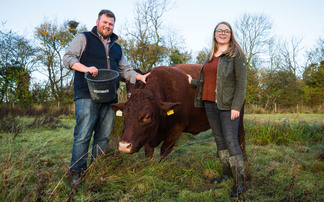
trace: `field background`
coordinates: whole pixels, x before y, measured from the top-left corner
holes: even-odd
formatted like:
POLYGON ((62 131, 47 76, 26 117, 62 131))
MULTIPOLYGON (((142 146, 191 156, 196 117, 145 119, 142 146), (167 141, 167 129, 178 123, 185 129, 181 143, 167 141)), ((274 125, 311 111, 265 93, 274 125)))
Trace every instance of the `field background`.
MULTIPOLYGON (((196 136, 184 133, 171 154, 165 162, 159 162, 159 148, 156 149, 153 160, 145 159, 143 149, 138 153, 131 155, 123 154, 116 150, 118 139, 121 133, 122 119, 117 116, 108 151, 91 165, 85 174, 82 183, 77 192, 69 190, 70 176, 68 171, 71 155, 73 137, 74 117, 70 116, 58 117, 28 118, 23 117, 9 119, 6 123, 12 130, 0 133, 0 190, 0 201, 65 201, 69 200, 86 201, 231 201, 229 194, 234 183, 229 180, 220 185, 211 185, 210 180, 221 175, 222 169, 219 161, 216 157, 217 148, 209 130, 196 136)), ((323 141, 324 125, 324 114, 245 114, 245 120, 247 161, 245 166, 248 178, 246 182, 247 191, 240 200, 255 201, 324 201, 324 145, 323 141)))

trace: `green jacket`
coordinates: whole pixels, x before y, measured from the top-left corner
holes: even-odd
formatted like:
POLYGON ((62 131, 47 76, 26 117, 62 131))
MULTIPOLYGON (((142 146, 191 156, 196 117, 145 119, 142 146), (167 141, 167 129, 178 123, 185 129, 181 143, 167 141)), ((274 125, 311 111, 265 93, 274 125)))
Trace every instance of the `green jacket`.
MULTIPOLYGON (((247 81, 246 59, 243 53, 239 53, 236 57, 230 57, 225 55, 221 55, 218 63, 216 91, 216 101, 218 109, 223 110, 229 110, 234 109, 240 111, 243 105, 245 97, 247 81)), ((202 95, 204 82, 205 78, 203 71, 203 69, 208 60, 207 60, 200 70, 200 80, 192 79, 191 85, 197 87, 194 103, 195 107, 203 107, 202 95)))

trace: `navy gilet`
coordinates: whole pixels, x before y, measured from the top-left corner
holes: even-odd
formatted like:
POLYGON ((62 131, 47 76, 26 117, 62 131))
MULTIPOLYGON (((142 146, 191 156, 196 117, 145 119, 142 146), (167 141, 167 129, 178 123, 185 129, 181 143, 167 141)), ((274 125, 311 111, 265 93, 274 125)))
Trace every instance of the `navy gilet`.
MULTIPOLYGON (((119 37, 113 33, 110 37, 111 42, 109 48, 109 57, 107 56, 107 52, 105 47, 98 36, 97 29, 96 25, 91 32, 83 32, 86 38, 86 46, 84 51, 80 59, 80 63, 88 67, 94 66, 98 69, 109 69, 113 70, 118 71, 118 64, 121 59, 122 55, 122 50, 119 44, 115 42, 119 37)), ((82 98, 91 98, 87 82, 85 78, 85 73, 77 71, 75 71, 74 78, 74 100, 82 98)), ((112 102, 117 104, 118 98, 116 94, 116 99, 112 102)), ((119 86, 119 81, 117 78, 117 85, 117 89, 119 86)))

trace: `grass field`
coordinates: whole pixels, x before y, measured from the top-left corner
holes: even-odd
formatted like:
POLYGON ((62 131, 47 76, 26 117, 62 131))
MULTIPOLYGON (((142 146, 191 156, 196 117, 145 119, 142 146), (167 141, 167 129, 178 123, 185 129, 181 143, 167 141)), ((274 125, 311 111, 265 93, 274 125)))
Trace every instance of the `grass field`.
MULTIPOLYGON (((89 167, 77 192, 73 192, 69 189, 70 177, 68 172, 72 149, 74 120, 65 118, 54 128, 45 126, 30 128, 24 128, 20 134, 6 133, 0 133, 0 190, 0 201, 65 201, 69 200, 86 201, 231 201, 229 194, 234 183, 231 179, 219 185, 210 184, 210 180, 221 175, 222 169, 219 161, 216 157, 217 149, 209 130, 196 136, 184 133, 171 154, 165 162, 159 162, 159 152, 157 148, 153 160, 145 159, 143 150, 133 155, 123 154, 116 150, 117 141, 120 134, 121 121, 117 118, 109 147, 105 156, 101 156, 89 167)), ((245 119, 247 160, 245 167, 249 178, 246 182, 247 192, 239 199, 249 201, 324 201, 324 150, 323 135, 324 131, 323 114, 296 114, 262 115, 246 114, 245 119)), ((29 119, 23 119, 22 126, 33 121, 29 119)))

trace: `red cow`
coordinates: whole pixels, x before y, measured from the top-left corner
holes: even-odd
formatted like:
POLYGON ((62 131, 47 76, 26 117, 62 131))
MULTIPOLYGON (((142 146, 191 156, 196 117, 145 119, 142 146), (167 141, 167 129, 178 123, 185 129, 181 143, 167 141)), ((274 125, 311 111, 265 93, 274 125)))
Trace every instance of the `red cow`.
MULTIPOLYGON (((210 128, 204 108, 195 108, 193 102, 196 88, 189 86, 187 74, 189 74, 194 78, 199 78, 199 72, 202 65, 184 64, 169 67, 164 66, 153 68, 148 78, 146 83, 131 89, 131 95, 126 103, 111 104, 112 109, 116 111, 122 110, 124 118, 124 130, 118 146, 120 151, 131 154, 139 151, 141 147, 145 146, 145 157, 152 157, 154 152, 154 148, 162 143, 160 154, 162 158, 168 157, 176 142, 184 131, 195 135, 210 128)), ((241 119, 239 129, 239 140, 243 153, 245 154, 245 146, 243 122, 243 111, 241 111, 241 119)))

